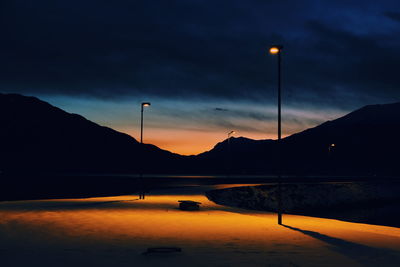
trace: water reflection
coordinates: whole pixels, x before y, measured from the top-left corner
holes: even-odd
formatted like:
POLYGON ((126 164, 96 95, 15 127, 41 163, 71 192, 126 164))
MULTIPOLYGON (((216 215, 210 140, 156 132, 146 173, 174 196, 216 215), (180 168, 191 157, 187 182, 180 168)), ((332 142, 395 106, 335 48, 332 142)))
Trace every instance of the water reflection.
MULTIPOLYGON (((6 202, 0 203, 0 251, 8 251, 2 254, 4 261, 12 261, 14 266, 32 265, 32 263, 51 266, 91 265, 102 266, 133 266, 139 264, 161 266, 165 264, 183 266, 188 264, 201 266, 218 265, 240 265, 263 266, 266 259, 279 265, 287 265, 291 262, 300 265, 324 265, 328 258, 339 264, 355 264, 351 259, 326 246, 321 246, 321 240, 277 225, 275 214, 265 212, 249 211, 217 205, 210 201, 202 193, 205 187, 191 187, 183 190, 183 188, 167 189, 152 193, 144 200, 137 200, 137 196, 128 195, 112 197, 6 202), (148 247, 175 246, 184 248, 182 254, 168 258, 143 258, 142 254, 148 247), (191 200, 201 202, 201 210, 194 212, 178 210, 178 200, 191 200)), ((387 248, 395 251, 395 258, 400 254, 400 229, 379 226, 355 224, 324 219, 290 215, 285 215, 285 221, 302 229, 309 229, 328 236, 371 247, 387 248)))

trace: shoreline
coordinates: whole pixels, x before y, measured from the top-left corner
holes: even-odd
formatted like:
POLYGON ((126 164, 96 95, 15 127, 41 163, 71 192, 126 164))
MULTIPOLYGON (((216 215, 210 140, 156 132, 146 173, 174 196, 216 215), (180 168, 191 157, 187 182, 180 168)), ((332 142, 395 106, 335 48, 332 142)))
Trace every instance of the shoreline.
MULTIPOLYGON (((78 175, 22 174, 6 175, 2 174, 0 178, 2 185, 0 188, 0 201, 61 198, 108 196, 130 194, 137 194, 141 190, 150 191, 165 188, 186 186, 201 185, 236 184, 251 184, 255 185, 264 184, 275 184, 280 181, 275 176, 198 176, 192 175, 187 176, 165 175, 144 175, 143 179, 139 179, 138 175, 113 175, 109 174, 103 175, 94 174, 90 175, 78 175)), ((349 177, 293 176, 283 178, 283 183, 335 183, 358 182, 371 182, 388 183, 398 181, 400 182, 400 178, 396 177, 349 177)))
MULTIPOLYGON (((400 208, 398 204, 400 203, 400 183, 379 184, 377 188, 376 184, 358 183, 353 184, 283 185, 283 213, 288 214, 308 216, 323 218, 334 219, 351 222, 371 224, 395 227, 400 228, 400 208), (292 186, 291 190, 288 186, 292 186)), ((213 190, 206 193, 206 197, 217 204, 253 210, 277 212, 276 191, 276 185, 262 185, 260 186, 250 186, 213 190)))

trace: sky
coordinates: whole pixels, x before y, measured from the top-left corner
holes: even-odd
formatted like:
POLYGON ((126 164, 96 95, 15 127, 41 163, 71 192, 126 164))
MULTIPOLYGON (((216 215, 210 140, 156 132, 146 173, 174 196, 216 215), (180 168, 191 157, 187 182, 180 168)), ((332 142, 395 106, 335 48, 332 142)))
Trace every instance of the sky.
POLYGON ((282 44, 282 129, 284 137, 344 115, 365 105, 400 102, 400 52, 400 2, 396 0, 341 0, 329 1, 307 0, 298 1, 240 0, 121 0, 117 1, 101 0, 70 1, 52 0, 5 0, 0 2, 0 92, 35 96, 69 112, 80 114, 95 122, 129 134, 140 140, 140 102, 152 102, 144 113, 144 141, 179 154, 196 154, 211 149, 216 143, 226 139, 229 132, 235 129, 236 135, 256 139, 277 139, 277 57, 267 53, 272 44, 282 44))

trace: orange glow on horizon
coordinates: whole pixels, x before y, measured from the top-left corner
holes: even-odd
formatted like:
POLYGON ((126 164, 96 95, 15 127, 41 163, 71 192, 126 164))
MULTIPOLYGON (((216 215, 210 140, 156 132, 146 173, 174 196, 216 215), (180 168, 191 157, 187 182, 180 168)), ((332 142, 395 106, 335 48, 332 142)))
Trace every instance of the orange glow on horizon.
MULTIPOLYGON (((229 131, 218 130, 213 129, 209 131, 205 131, 188 129, 165 129, 145 127, 144 132, 143 143, 147 144, 151 144, 168 151, 182 155, 196 155, 210 150, 214 148, 214 146, 228 138, 227 134, 229 131)), ((230 138, 236 138, 243 137, 256 140, 277 139, 276 132, 269 133, 257 132, 235 131, 235 136, 230 135, 230 138)), ((135 128, 117 128, 118 131, 124 132, 137 140, 141 133, 135 128)), ((283 138, 291 134, 290 132, 282 134, 283 138)))
POLYGON ((217 143, 222 141, 226 137, 225 134, 209 132, 180 131, 158 130, 151 133, 149 132, 145 143, 153 144, 163 149, 176 153, 183 155, 193 155, 201 153, 212 149, 217 143))
MULTIPOLYGON (((205 132, 201 131, 185 130, 159 129, 146 129, 144 136, 144 143, 156 145, 159 148, 183 155, 196 155, 210 150, 218 143, 223 141, 228 138, 225 132, 215 131, 205 132)), ((270 135, 262 133, 241 133, 244 137, 254 139, 277 139, 275 134, 270 135)), ((135 138, 135 134, 127 133, 135 138)))

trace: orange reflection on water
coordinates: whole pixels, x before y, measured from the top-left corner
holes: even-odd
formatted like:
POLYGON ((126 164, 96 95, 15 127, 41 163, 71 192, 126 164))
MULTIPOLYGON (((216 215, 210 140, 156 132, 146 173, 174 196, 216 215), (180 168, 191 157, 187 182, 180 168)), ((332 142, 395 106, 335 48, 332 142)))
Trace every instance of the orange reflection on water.
POLYGON ((247 215, 237 215, 232 221, 232 214, 229 208, 218 207, 203 196, 183 195, 170 196, 151 196, 142 201, 136 200, 129 196, 74 200, 44 201, 33 201, 31 206, 25 206, 21 203, 17 203, 14 211, 8 211, 3 217, 9 221, 18 220, 23 224, 33 227, 44 227, 51 231, 61 233, 65 237, 83 236, 98 239, 115 237, 122 238, 137 238, 149 240, 153 239, 186 240, 196 240, 207 239, 220 242, 221 236, 242 236, 242 238, 255 240, 261 237, 260 233, 263 227, 256 227, 265 224, 266 218, 247 215), (201 210, 197 212, 182 211, 178 209, 178 201, 187 199, 202 202, 201 210), (253 227, 252 232, 248 231, 247 227, 253 227))
MULTIPOLYGON (((111 247, 121 252, 131 248, 136 252, 125 257, 139 257, 137 252, 153 246, 178 246, 186 249, 188 260, 198 259, 199 263, 210 264, 207 260, 221 261, 221 265, 230 257, 235 260, 231 264, 252 261, 256 267, 263 263, 266 257, 282 263, 289 257, 294 263, 320 266, 325 264, 328 258, 339 264, 357 264, 348 255, 335 251, 332 247, 341 246, 341 240, 347 244, 355 244, 380 249, 388 249, 400 257, 400 229, 389 227, 343 222, 334 220, 291 215, 284 215, 284 223, 289 227, 277 226, 275 214, 270 213, 244 210, 216 205, 201 195, 162 195, 160 196, 149 196, 144 200, 138 200, 132 196, 108 197, 101 198, 8 202, 0 203, 0 232, 3 236, 0 240, 0 249, 5 246, 9 249, 38 247, 51 251, 58 247, 62 252, 65 248, 94 249, 100 252, 111 247), (178 200, 191 200, 201 202, 201 210, 194 212, 178 210, 178 200)), ((134 258, 139 261, 143 258, 134 258)), ((104 256, 99 254, 99 259, 104 256)))

